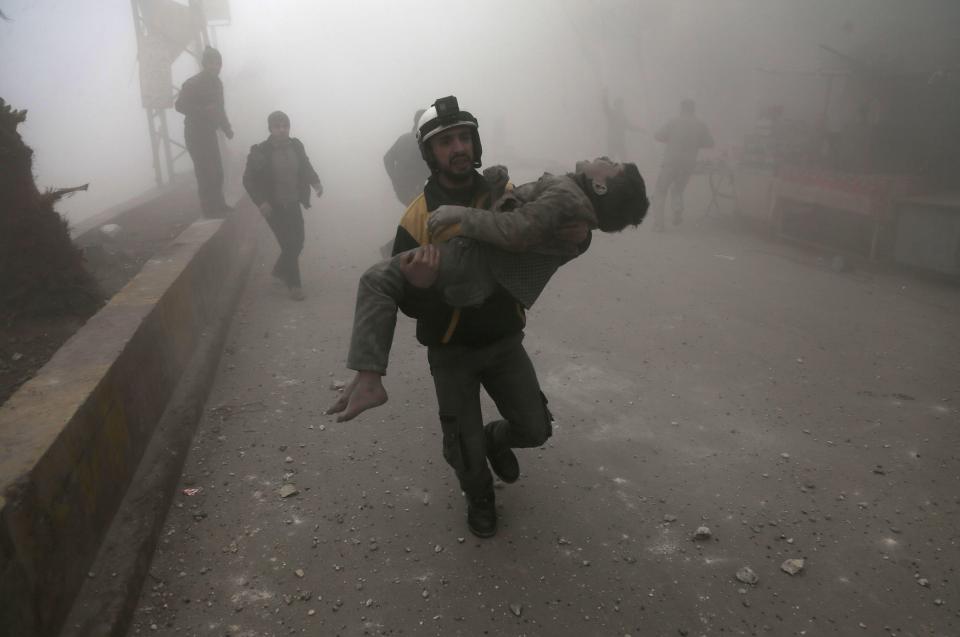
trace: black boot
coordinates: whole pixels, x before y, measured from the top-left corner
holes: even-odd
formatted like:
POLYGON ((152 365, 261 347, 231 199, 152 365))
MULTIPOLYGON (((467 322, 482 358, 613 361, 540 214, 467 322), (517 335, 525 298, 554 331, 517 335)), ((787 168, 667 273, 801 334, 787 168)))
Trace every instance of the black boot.
POLYGON ((494 437, 494 426, 498 423, 489 423, 484 427, 486 450, 487 458, 493 471, 499 479, 506 483, 514 483, 519 477, 520 472, 518 460, 510 447, 505 445, 498 447, 494 437))
POLYGON ((468 526, 471 532, 478 537, 487 538, 494 536, 497 530, 497 517, 494 494, 491 491, 489 494, 481 497, 473 497, 467 496, 467 520, 468 526))

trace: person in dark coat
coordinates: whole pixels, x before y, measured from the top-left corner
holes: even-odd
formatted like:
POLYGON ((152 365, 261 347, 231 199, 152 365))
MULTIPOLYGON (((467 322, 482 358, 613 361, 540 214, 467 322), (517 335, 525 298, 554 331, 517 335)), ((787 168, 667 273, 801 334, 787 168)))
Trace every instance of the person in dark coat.
POLYGON ((298 261, 304 242, 304 220, 301 206, 310 208, 310 192, 311 186, 319 198, 324 191, 319 178, 306 154, 303 143, 298 139, 290 137, 290 118, 279 110, 268 115, 269 138, 263 142, 252 146, 247 160, 243 178, 244 187, 275 235, 281 251, 271 274, 286 283, 292 299, 303 300, 300 271, 298 261))
POLYGON ((416 136, 417 124, 425 109, 421 109, 415 112, 413 130, 400 136, 386 153, 383 158, 384 166, 393 186, 397 198, 404 206, 408 206, 422 191, 425 183, 430 174, 422 159, 416 136))
POLYGON ((205 217, 218 218, 232 210, 225 202, 223 192, 224 175, 217 134, 217 130, 222 130, 228 140, 233 138, 233 131, 225 111, 223 86, 219 76, 222 66, 222 55, 213 47, 206 47, 202 55, 202 71, 185 81, 175 104, 176 110, 185 115, 184 126, 185 144, 194 166, 202 212, 205 217))

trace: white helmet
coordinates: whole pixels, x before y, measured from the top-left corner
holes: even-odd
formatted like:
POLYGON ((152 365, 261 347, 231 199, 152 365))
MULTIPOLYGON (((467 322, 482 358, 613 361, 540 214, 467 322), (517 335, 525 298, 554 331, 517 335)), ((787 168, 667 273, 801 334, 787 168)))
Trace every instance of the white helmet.
POLYGON ((471 128, 473 137, 474 167, 481 166, 482 147, 479 136, 477 119, 470 113, 459 109, 457 98, 453 96, 448 96, 437 100, 422 114, 417 123, 417 131, 416 135, 420 149, 423 158, 431 168, 435 168, 435 160, 427 142, 433 137, 443 131, 453 128, 463 126, 471 128))

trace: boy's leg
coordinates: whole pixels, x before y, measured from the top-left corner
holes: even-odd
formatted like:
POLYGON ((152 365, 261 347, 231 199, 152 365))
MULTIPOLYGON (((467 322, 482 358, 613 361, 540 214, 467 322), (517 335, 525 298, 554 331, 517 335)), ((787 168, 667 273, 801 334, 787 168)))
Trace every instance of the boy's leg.
POLYGON ((344 389, 340 397, 325 413, 329 415, 338 413, 337 422, 349 421, 364 411, 371 408, 384 404, 388 398, 386 391, 382 383, 382 375, 372 371, 358 371, 352 380, 344 389))
POLYGON ((382 375, 386 373, 396 322, 398 302, 402 300, 405 280, 399 266, 400 255, 389 260, 383 261, 371 267, 361 276, 358 287, 353 327, 347 365, 348 369, 374 371, 382 375))
MULTIPOLYGON (((386 373, 396 323, 397 307, 403 297, 405 280, 399 264, 405 253, 372 266, 362 275, 359 285, 347 367, 358 372, 334 405, 328 409, 327 414, 340 413, 339 421, 350 420, 364 411, 382 404, 388 399, 381 377, 386 373)), ((463 259, 464 249, 460 242, 438 244, 441 254, 439 275, 435 287, 442 292, 454 288, 466 293, 463 298, 474 304, 482 294, 485 279, 479 274, 473 283, 468 278, 471 270, 475 270, 474 259, 463 259), (477 281, 481 281, 479 289, 473 284, 477 281)))
POLYGON ((384 404, 388 398, 382 383, 382 376, 386 373, 396 322, 397 306, 403 295, 404 279, 399 267, 400 254, 389 260, 383 261, 371 267, 362 275, 359 283, 347 367, 358 372, 335 403, 327 410, 327 414, 339 413, 338 422, 349 420, 366 410, 384 404))

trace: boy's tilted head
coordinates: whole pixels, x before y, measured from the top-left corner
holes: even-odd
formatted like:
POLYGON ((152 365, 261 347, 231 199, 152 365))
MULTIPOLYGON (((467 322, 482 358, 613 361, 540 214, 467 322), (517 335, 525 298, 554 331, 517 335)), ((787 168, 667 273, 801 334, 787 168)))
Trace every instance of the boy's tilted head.
POLYGON ((643 220, 649 207, 645 183, 635 163, 615 163, 603 156, 592 161, 581 161, 577 163, 576 174, 582 176, 580 182, 596 211, 600 230, 607 232, 620 232, 628 226, 637 226, 643 220))

